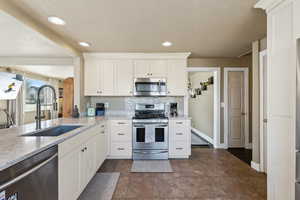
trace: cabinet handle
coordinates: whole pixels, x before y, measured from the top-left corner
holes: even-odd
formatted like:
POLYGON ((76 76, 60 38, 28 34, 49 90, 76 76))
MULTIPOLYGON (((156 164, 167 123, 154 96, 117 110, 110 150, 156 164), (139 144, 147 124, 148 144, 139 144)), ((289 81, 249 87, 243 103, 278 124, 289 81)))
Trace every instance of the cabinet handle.
POLYGON ((87 150, 87 147, 83 148, 86 150, 87 150))
POLYGON ((183 148, 176 148, 176 150, 183 150, 183 148))
POLYGON ((84 148, 80 151, 83 152, 85 151, 84 148))
POLYGON ((121 136, 125 135, 126 134, 120 133, 117 134, 121 136))
POLYGON ((101 128, 104 128, 105 126, 106 125, 101 125, 101 128))
POLYGON ((170 94, 170 91, 166 92, 169 94, 170 94))
POLYGON ((183 135, 183 133, 176 133, 176 135, 183 135))
POLYGON ((119 125, 123 125, 127 123, 122 122, 118 122, 119 125))
POLYGON ((176 122, 176 124, 183 124, 183 122, 176 122))
POLYGON ((118 148, 118 150, 119 150, 121 151, 126 149, 122 148, 118 148))
POLYGON ((101 134, 104 134, 105 132, 106 131, 101 131, 101 134))

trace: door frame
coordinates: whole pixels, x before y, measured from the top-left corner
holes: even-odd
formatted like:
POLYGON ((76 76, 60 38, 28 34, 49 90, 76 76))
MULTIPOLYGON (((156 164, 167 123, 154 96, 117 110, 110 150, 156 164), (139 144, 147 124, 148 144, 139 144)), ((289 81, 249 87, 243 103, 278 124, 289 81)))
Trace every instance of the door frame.
POLYGON ((263 100, 264 92, 264 84, 263 86, 264 81, 264 77, 263 68, 267 66, 264 66, 263 63, 263 57, 266 56, 267 56, 267 50, 264 50, 259 52, 259 71, 260 97, 260 118, 259 122, 260 126, 259 136, 260 140, 260 170, 261 172, 265 172, 264 168, 265 164, 264 159, 264 137, 264 107, 268 105, 264 105, 263 100))
POLYGON ((228 113, 228 76, 229 72, 239 71, 244 73, 244 94, 245 92, 244 101, 245 122, 244 131, 244 147, 247 149, 251 149, 252 145, 249 141, 249 71, 247 67, 225 67, 224 70, 224 144, 227 149, 229 146, 229 141, 228 143, 229 137, 229 127, 228 122, 229 124, 228 113))
MULTIPOLYGON (((220 86, 221 80, 220 82, 221 76, 221 68, 219 67, 187 67, 187 73, 190 72, 213 72, 214 82, 214 116, 213 135, 213 144, 214 148, 222 148, 223 143, 222 145, 220 142, 220 92, 221 88, 220 86)), ((188 108, 189 104, 188 103, 189 99, 189 95, 186 95, 185 98, 185 108, 187 116, 189 110, 188 108)))

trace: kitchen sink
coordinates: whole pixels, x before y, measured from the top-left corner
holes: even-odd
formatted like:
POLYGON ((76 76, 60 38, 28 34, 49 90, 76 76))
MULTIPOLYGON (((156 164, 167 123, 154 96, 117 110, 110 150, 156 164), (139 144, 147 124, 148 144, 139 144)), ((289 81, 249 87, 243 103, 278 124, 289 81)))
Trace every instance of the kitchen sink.
POLYGON ((59 136, 65 133, 69 132, 78 128, 83 127, 79 125, 59 125, 61 126, 57 126, 45 129, 39 130, 35 132, 30 133, 22 135, 20 136, 27 136, 44 137, 52 137, 59 136))

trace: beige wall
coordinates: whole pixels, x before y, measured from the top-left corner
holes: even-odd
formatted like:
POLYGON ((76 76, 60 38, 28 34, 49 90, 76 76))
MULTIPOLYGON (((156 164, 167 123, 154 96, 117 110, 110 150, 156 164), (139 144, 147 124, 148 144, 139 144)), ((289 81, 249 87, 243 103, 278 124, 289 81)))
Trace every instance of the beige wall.
MULTIPOLYGON (((214 115, 214 87, 213 85, 209 85, 206 91, 202 91, 202 94, 197 96, 196 98, 189 98, 189 115, 192 119, 192 127, 213 139, 213 135, 214 115)), ((199 88, 200 84, 200 82, 204 82, 208 80, 208 78, 212 77, 213 76, 213 72, 189 72, 189 79, 192 85, 192 88, 199 88)))
MULTIPOLYGON (((252 88, 252 81, 250 77, 252 76, 252 55, 250 54, 239 58, 194 58, 188 59, 188 67, 220 67, 221 69, 221 89, 220 87, 221 102, 224 102, 224 68, 227 67, 245 67, 249 68, 249 120, 249 142, 252 142, 252 128, 251 123, 252 115, 251 110, 252 106, 251 102, 252 88)), ((220 126, 220 142, 223 143, 224 141, 224 110, 225 109, 221 108, 220 113, 220 119, 221 117, 220 126)))

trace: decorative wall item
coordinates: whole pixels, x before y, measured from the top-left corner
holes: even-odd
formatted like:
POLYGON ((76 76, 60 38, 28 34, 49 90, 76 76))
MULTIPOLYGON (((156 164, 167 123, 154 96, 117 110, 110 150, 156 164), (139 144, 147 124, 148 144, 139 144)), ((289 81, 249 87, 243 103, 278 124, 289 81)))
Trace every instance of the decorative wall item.
POLYGON ((15 74, 4 72, 0 72, 0 100, 11 100, 16 99, 22 84, 22 79, 18 76, 15 74))
POLYGON ((208 86, 214 84, 214 78, 213 76, 209 78, 208 79, 208 80, 204 82, 200 82, 200 87, 197 88, 193 88, 192 84, 189 79, 188 86, 188 92, 190 96, 190 98, 195 98, 200 95, 202 95, 202 91, 206 91, 208 86))

